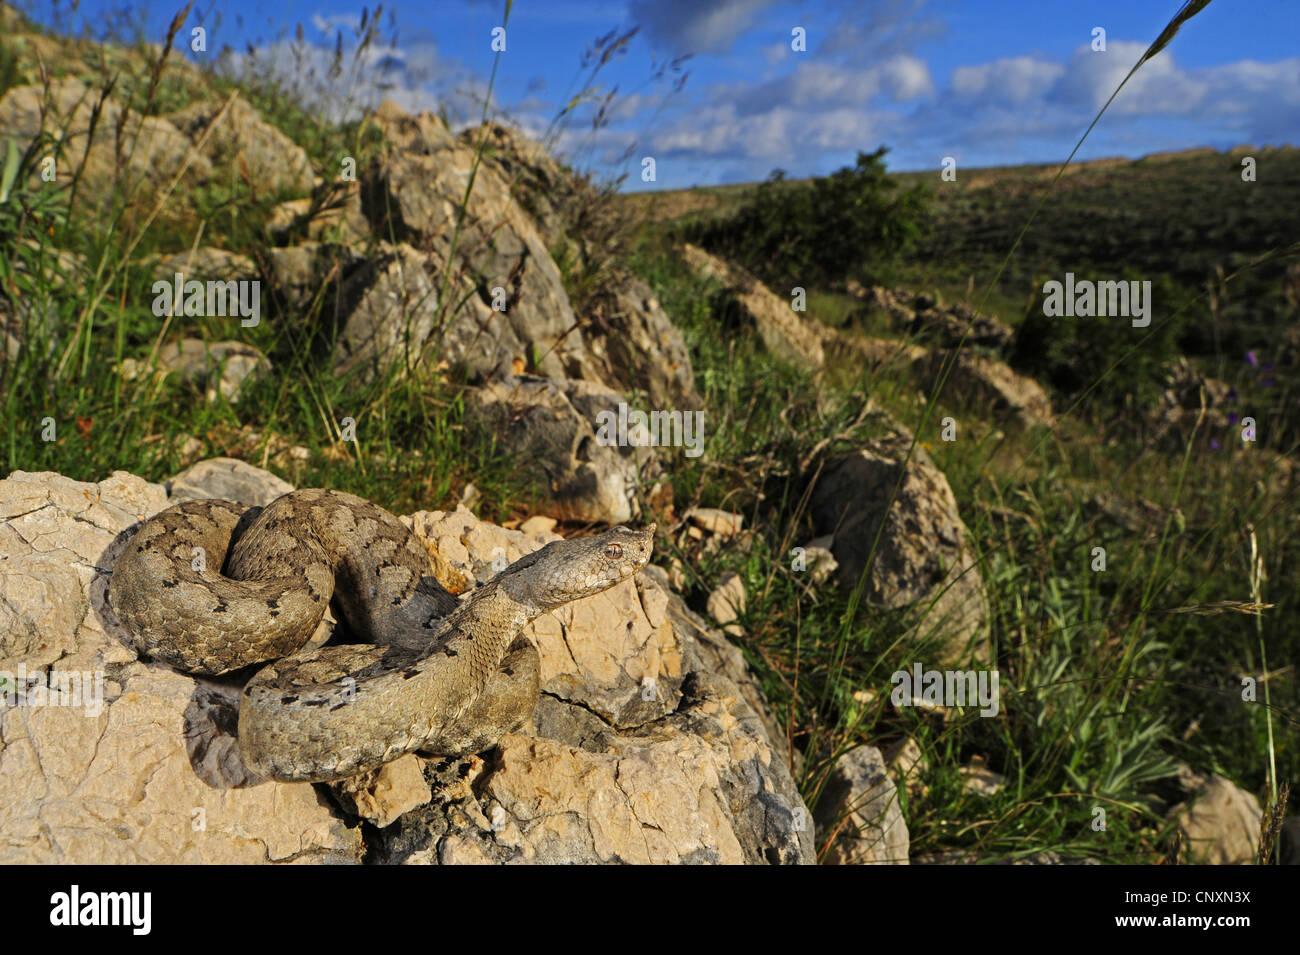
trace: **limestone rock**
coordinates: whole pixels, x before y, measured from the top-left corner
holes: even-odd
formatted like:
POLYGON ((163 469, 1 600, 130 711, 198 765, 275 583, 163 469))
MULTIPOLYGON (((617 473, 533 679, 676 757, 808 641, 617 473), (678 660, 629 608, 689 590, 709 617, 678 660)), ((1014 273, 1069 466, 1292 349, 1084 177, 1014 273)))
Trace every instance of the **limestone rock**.
POLYGON ((404 363, 410 368, 427 350, 453 366, 464 364, 486 374, 500 374, 524 348, 517 338, 507 334, 503 314, 494 311, 461 279, 449 283, 446 304, 441 307, 439 301, 444 262, 437 254, 420 252, 410 245, 381 242, 375 254, 348 275, 339 293, 341 310, 346 317, 335 351, 336 370, 344 374, 356 371, 369 376, 392 364, 404 363))
POLYGON ((733 537, 741 531, 744 521, 743 515, 714 508, 693 507, 683 515, 685 520, 689 521, 707 532, 725 537, 733 537))
MULTIPOLYGON (((542 696, 536 715, 537 734, 507 734, 489 762, 430 760, 426 771, 448 778, 430 805, 407 814, 383 832, 375 850, 382 861, 583 863, 602 862, 811 862, 812 830, 785 763, 783 734, 774 740, 731 673, 751 682, 737 650, 709 644, 723 639, 691 624, 680 599, 661 588, 662 573, 649 568, 635 580, 538 620, 525 632, 537 643, 542 665, 542 696), (727 666, 714 662, 729 653, 735 655, 727 666)), ((452 563, 468 584, 491 575, 494 564, 541 546, 543 539, 483 524, 465 510, 413 514, 415 532, 452 563)))
MULTIPOLYGON (((164 187, 180 174, 180 188, 196 185, 211 176, 212 166, 204 155, 192 153, 190 140, 169 121, 123 108, 112 96, 105 99, 91 140, 91 122, 100 94, 70 75, 51 81, 49 110, 45 110, 46 92, 40 85, 16 86, 0 97, 0 141, 14 139, 22 152, 39 133, 62 133, 60 171, 56 188, 69 189, 75 178, 69 172, 81 169, 77 201, 105 207, 116 197, 136 195, 139 201, 152 209, 164 187), (117 167, 118 146, 126 164, 119 177, 117 167), (118 143, 114 130, 122 129, 122 142, 118 143)), ((34 188, 46 187, 35 171, 34 188)))
POLYGON ((497 122, 490 122, 484 125, 468 127, 459 134, 459 140, 466 148, 475 149, 483 141, 483 164, 493 169, 508 184, 515 199, 533 220, 547 247, 554 249, 564 238, 564 215, 563 204, 573 190, 574 178, 558 164, 541 144, 529 138, 520 131, 497 122))
POLYGON ((882 520, 885 524, 863 593, 868 601, 891 610, 913 605, 922 616, 921 634, 935 637, 940 662, 959 659, 969 647, 979 659, 986 653, 988 598, 948 481, 918 445, 904 470, 902 462, 909 442, 904 434, 869 441, 861 450, 833 457, 826 465, 812 493, 811 511, 818 533, 834 535, 833 550, 842 586, 855 587, 868 559, 882 520), (902 470, 902 481, 897 498, 885 513, 902 470))
POLYGON ((414 754, 407 754, 376 769, 335 783, 331 787, 340 800, 346 801, 350 811, 381 829, 385 828, 406 812, 427 804, 433 796, 423 773, 423 761, 414 754))
POLYGON ((986 767, 983 758, 973 757, 967 765, 958 768, 958 773, 962 778, 964 791, 979 796, 987 797, 995 795, 1003 789, 1006 777, 986 767))
MULTIPOLYGON (((199 339, 184 338, 162 344, 157 352, 157 365, 160 375, 177 374, 183 379, 205 390, 207 401, 215 400, 218 393, 228 401, 235 402, 245 382, 269 370, 270 364, 261 351, 240 341, 222 341, 209 343, 199 339)), ((144 360, 124 359, 120 370, 125 378, 131 379, 146 374, 147 370, 144 360)))
POLYGON ((1182 851, 1183 861, 1216 865, 1232 865, 1253 864, 1256 856, 1262 810, 1257 798, 1224 777, 1216 775, 1190 778, 1191 798, 1171 810, 1170 815, 1177 820, 1183 843, 1182 851))
POLYGON ((867 303, 869 309, 881 311, 888 315, 895 329, 919 341, 933 342, 943 348, 954 348, 961 342, 966 346, 981 346, 997 350, 1005 349, 1014 336, 1014 330, 995 317, 983 315, 960 303, 945 307, 932 295, 876 286, 865 288, 857 283, 849 283, 846 290, 867 303))
POLYGON ((587 314, 589 349, 599 364, 603 380, 627 393, 644 393, 653 408, 685 411, 703 408, 703 402, 696 390, 690 355, 681 334, 645 282, 629 274, 619 273, 611 278, 604 289, 595 296, 587 314))
MULTIPOLYGON (((649 573, 535 621, 526 633, 539 647, 543 693, 531 726, 506 735, 484 758, 428 759, 413 756, 335 789, 337 804, 321 798, 323 787, 258 780, 242 765, 235 736, 238 680, 200 680, 136 658, 105 602, 106 579, 135 522, 169 504, 162 488, 121 472, 95 486, 55 475, 14 472, 0 486, 0 670, 56 668, 103 674, 102 707, 0 707, 0 861, 129 862, 357 861, 361 830, 347 822, 357 814, 379 828, 367 832, 368 860, 398 862, 811 862, 812 825, 788 770, 783 737, 771 738, 765 721, 731 677, 738 651, 689 621, 689 611, 649 573)), ((443 583, 464 591, 554 536, 543 531, 532 535, 484 524, 466 510, 415 513, 409 523, 437 557, 431 569, 443 583)), ((172 485, 256 500, 280 490, 228 462, 206 466, 172 485)))
POLYGON ((512 376, 470 391, 466 406, 468 419, 474 426, 495 436, 501 449, 536 469, 539 479, 536 491, 548 498, 547 508, 563 519, 617 524, 628 522, 639 513, 637 488, 660 471, 649 447, 602 445, 598 439, 598 415, 605 410, 617 415, 621 398, 600 386, 581 381, 556 381, 528 376, 512 376))
POLYGON ((825 363, 821 331, 811 323, 806 323, 799 313, 792 309, 790 300, 776 295, 747 271, 724 261, 687 242, 682 249, 687 263, 697 274, 717 280, 731 291, 739 308, 753 323, 768 351, 779 358, 812 370, 819 370, 825 363))
POLYGON ((915 799, 923 797, 929 789, 921 779, 922 774, 928 769, 928 763, 919 745, 913 737, 908 736, 887 750, 884 755, 892 778, 905 788, 910 798, 915 799))
POLYGON ((228 458, 213 458, 196 463, 166 482, 168 505, 196 499, 223 499, 262 507, 293 489, 293 485, 264 470, 239 460, 228 458))
POLYGON ((120 637, 105 600, 106 576, 135 522, 168 504, 162 488, 120 471, 98 484, 77 482, 56 474, 17 472, 0 481, 0 669, 16 681, 20 667, 62 681, 75 674, 103 688, 97 706, 37 705, 5 699, 0 712, 0 859, 7 863, 247 863, 357 860, 360 852, 360 835, 324 806, 310 785, 250 781, 241 771, 232 736, 235 692, 218 681, 198 680, 161 665, 141 663, 120 637))
POLYGON ((329 304, 336 301, 345 282, 367 263, 367 259, 350 246, 334 243, 305 242, 299 245, 270 249, 265 253, 268 269, 266 291, 267 300, 277 311, 293 313, 310 307, 318 297, 325 302, 327 314, 329 304))
POLYGON ((159 256, 152 261, 153 271, 156 279, 173 283, 175 273, 180 272, 187 279, 230 281, 251 280, 258 278, 258 268, 253 259, 247 255, 214 247, 203 246, 193 250, 159 256))
POLYGON ((720 578, 718 584, 707 598, 707 609, 711 617, 723 628, 724 632, 736 636, 743 636, 743 630, 736 622, 745 609, 746 597, 743 579, 733 572, 725 572, 720 578))
MULTIPOLYGON (((508 184, 491 164, 478 167, 463 220, 458 215, 474 160, 472 149, 452 136, 440 119, 426 111, 412 117, 387 100, 370 117, 393 149, 362 176, 361 201, 374 233, 417 246, 438 266, 432 286, 440 289, 445 264, 450 262, 450 293, 439 323, 446 328, 447 359, 487 377, 503 371, 498 352, 504 348, 509 357, 536 362, 536 370, 547 377, 601 381, 564 289, 560 273, 527 213, 514 201, 508 184), (489 306, 499 298, 504 311, 489 306)), ((413 347, 423 347, 434 326, 417 323, 410 336, 413 347)), ((353 349, 345 342, 337 360, 344 368, 353 363, 353 349)), ((426 297, 426 290, 410 292, 411 301, 426 297)))
POLYGON ((861 746, 839 757, 828 778, 815 812, 819 844, 830 841, 822 862, 832 865, 863 864, 909 864, 909 833, 901 812, 897 789, 887 774, 884 760, 879 750, 869 746, 861 746))
MULTIPOLYGON (((264 121, 256 109, 240 97, 236 97, 212 129, 202 147, 202 153, 214 167, 229 166, 246 173, 255 191, 260 193, 303 192, 312 188, 314 176, 307 153, 282 132, 264 121)), ((171 123, 197 143, 217 116, 225 101, 214 99, 195 103, 166 117, 171 123)))
POLYGON ((311 197, 287 200, 274 207, 266 223, 266 230, 275 241, 284 243, 296 238, 304 238, 310 242, 320 242, 363 245, 371 235, 368 221, 362 209, 360 183, 354 180, 346 181, 327 181, 314 188, 311 197))
MULTIPOLYGON (((1045 390, 1034 380, 1015 372, 1004 362, 981 355, 974 354, 963 349, 949 373, 941 393, 949 401, 986 406, 996 414, 1009 415, 1014 422, 1024 427, 1033 426, 1052 427, 1055 422, 1051 401, 1045 390)), ((920 358, 913 367, 927 393, 938 379, 949 357, 947 351, 934 351, 920 358)))

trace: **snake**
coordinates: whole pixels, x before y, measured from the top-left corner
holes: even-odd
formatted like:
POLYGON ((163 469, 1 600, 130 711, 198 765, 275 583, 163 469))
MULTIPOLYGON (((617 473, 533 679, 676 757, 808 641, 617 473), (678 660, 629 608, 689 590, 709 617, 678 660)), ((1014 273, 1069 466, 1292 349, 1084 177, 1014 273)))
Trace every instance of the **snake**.
POLYGON ((186 501, 167 508, 140 524, 113 567, 107 601, 138 653, 188 673, 216 677, 263 663, 241 691, 237 729, 239 750, 246 767, 261 777, 285 781, 329 782, 364 773, 410 752, 449 755, 482 752, 526 720, 538 701, 540 664, 536 648, 521 631, 531 620, 574 601, 603 592, 636 574, 652 556, 655 524, 636 530, 621 525, 597 534, 555 541, 523 556, 458 600, 433 577, 429 553, 407 525, 384 508, 356 496, 327 488, 289 491, 263 507, 216 499, 186 501), (307 646, 329 606, 360 642, 307 646))

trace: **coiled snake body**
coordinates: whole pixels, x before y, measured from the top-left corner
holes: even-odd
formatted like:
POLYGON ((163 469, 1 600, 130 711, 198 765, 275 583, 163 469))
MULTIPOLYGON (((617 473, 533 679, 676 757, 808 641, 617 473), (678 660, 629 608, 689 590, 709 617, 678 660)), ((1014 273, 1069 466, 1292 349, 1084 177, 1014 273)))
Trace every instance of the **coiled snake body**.
POLYGON ((184 671, 213 676, 273 659, 243 689, 238 722, 239 746, 246 765, 261 776, 286 780, 330 780, 354 775, 414 750, 455 755, 483 750, 529 715, 538 697, 537 651, 520 632, 525 625, 543 613, 628 579, 649 561, 655 525, 636 531, 618 527, 597 536, 554 542, 523 557, 460 602, 432 578, 425 547, 397 517, 360 497, 327 490, 302 490, 288 493, 261 509, 221 500, 190 501, 167 509, 142 524, 114 568, 108 591, 109 603, 140 651, 184 671), (331 599, 362 643, 301 650, 310 638, 331 599))

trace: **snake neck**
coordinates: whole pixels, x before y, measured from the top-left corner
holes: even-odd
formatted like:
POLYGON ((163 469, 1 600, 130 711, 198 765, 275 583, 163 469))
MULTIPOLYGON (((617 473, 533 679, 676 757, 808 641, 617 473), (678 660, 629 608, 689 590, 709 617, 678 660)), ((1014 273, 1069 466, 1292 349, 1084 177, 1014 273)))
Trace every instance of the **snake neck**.
POLYGON ((474 638, 495 646, 500 643, 502 653, 522 628, 545 612, 544 608, 518 600, 511 596, 497 578, 477 589, 448 616, 448 624, 454 629, 473 634, 474 638))

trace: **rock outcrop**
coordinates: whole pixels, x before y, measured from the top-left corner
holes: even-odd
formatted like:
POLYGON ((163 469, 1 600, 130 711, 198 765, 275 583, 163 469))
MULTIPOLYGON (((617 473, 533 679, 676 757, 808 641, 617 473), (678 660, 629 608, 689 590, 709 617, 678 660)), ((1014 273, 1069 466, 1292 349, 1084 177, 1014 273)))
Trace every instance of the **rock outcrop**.
POLYGON ((972 651, 978 659, 987 653, 988 600, 967 532, 948 482, 920 446, 913 448, 911 459, 904 465, 909 438, 901 433, 868 442, 862 449, 833 457, 826 464, 811 494, 811 514, 819 534, 833 537, 832 549, 842 587, 855 587, 866 569, 864 596, 871 603, 889 609, 914 607, 918 614, 918 635, 935 643, 941 660, 957 660, 972 651))
POLYGON ((750 273, 687 242, 683 247, 683 255, 688 266, 700 276, 715 280, 724 286, 745 318, 752 324, 769 352, 780 359, 813 371, 820 370, 826 362, 822 343, 823 333, 810 322, 806 322, 791 306, 791 301, 777 296, 750 273))
MULTIPOLYGON (((787 766, 784 738, 772 739, 767 716, 751 705, 756 686, 724 649, 725 639, 700 626, 653 572, 537 620, 529 632, 540 650, 543 694, 529 731, 507 735, 493 751, 464 760, 410 759, 338 788, 259 780, 242 767, 235 732, 240 679, 198 679, 136 656, 104 601, 108 576, 135 523, 170 503, 166 489, 124 472, 92 485, 49 473, 14 472, 0 484, 0 675, 32 692, 0 697, 0 858, 7 862, 360 862, 364 819, 368 862, 638 862, 797 863, 813 861, 812 830, 787 766)), ((459 593, 555 535, 512 531, 484 523, 462 510, 413 514, 411 524, 430 550, 432 571, 459 593)), ((246 500, 273 498, 283 487, 247 464, 206 461, 170 482, 174 499, 210 492, 246 500)))

